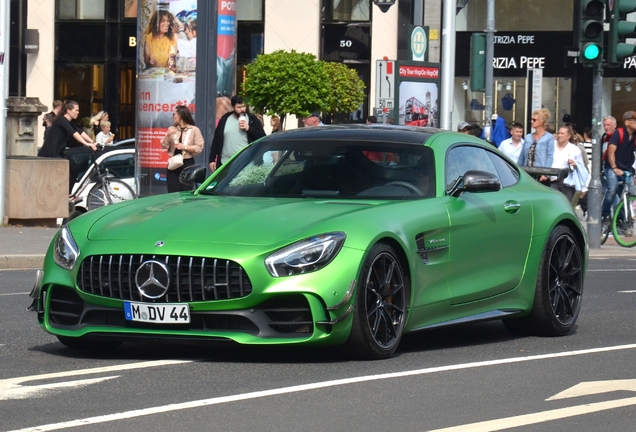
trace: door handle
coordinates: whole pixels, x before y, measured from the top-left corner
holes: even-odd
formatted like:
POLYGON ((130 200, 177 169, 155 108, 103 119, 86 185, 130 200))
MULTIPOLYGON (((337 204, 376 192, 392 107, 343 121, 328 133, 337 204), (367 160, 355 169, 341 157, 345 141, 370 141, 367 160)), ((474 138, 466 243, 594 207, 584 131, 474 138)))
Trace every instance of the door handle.
POLYGON ((515 201, 511 201, 504 202, 504 209, 507 213, 511 214, 515 214, 518 213, 521 207, 521 204, 515 201))

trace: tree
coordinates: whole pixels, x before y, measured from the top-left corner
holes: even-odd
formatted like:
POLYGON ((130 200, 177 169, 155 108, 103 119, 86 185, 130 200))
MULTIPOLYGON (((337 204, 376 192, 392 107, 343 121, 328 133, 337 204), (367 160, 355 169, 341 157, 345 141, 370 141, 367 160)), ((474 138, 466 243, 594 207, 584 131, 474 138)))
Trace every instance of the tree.
POLYGON ((277 114, 283 118, 287 114, 293 114, 299 117, 307 117, 312 112, 323 111, 326 106, 330 91, 329 78, 322 63, 317 61, 313 54, 296 52, 294 49, 290 52, 279 50, 268 54, 259 55, 253 63, 246 66, 246 76, 243 88, 243 93, 248 104, 256 109, 269 115, 277 114))
POLYGON ((349 113, 358 109, 363 102, 365 97, 364 90, 365 86, 355 70, 351 69, 344 64, 332 62, 322 62, 330 82, 330 90, 326 105, 323 110, 328 113, 332 114, 343 113, 349 113))

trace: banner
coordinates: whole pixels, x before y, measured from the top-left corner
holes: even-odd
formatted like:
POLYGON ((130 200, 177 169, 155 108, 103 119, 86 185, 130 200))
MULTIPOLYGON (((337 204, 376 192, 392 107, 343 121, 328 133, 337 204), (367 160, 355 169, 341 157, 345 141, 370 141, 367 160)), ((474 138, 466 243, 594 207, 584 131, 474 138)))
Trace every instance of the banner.
POLYGON ((138 52, 137 107, 136 160, 139 176, 140 196, 154 195, 167 192, 166 177, 168 154, 161 144, 162 138, 166 135, 168 127, 173 124, 172 113, 177 105, 186 105, 196 119, 195 89, 196 81, 197 0, 141 0, 139 5, 138 28, 138 52))
POLYGON ((236 38, 237 32, 236 9, 236 0, 218 0, 218 7, 217 47, 217 95, 231 97, 233 94, 235 78, 236 62, 236 38))

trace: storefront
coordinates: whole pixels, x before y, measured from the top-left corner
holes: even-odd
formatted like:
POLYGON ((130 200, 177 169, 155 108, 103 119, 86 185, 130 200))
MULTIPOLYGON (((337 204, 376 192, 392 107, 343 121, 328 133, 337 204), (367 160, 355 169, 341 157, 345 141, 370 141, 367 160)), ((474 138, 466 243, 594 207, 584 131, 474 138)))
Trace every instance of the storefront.
POLYGON ((134 106, 136 71, 136 16, 126 16, 126 1, 114 0, 59 0, 56 4, 56 15, 55 28, 57 53, 55 59, 55 81, 54 99, 71 99, 79 102, 81 123, 86 127, 91 116, 100 111, 108 111, 117 139, 122 139, 134 136, 135 123, 134 106))
MULTIPOLYGON (((528 69, 539 69, 543 76, 541 86, 541 105, 553 113, 549 123, 555 126, 566 121, 573 121, 572 101, 576 96, 576 88, 573 84, 577 68, 574 58, 569 55, 572 50, 572 32, 496 32, 493 65, 494 88, 493 93, 493 113, 503 117, 507 123, 518 122, 528 127, 531 108, 528 98, 530 83, 528 77, 528 69)), ((483 124, 485 120, 485 92, 471 92, 470 87, 470 44, 472 32, 458 32, 457 39, 456 74, 459 90, 456 100, 463 101, 463 111, 459 112, 465 121, 483 124)))

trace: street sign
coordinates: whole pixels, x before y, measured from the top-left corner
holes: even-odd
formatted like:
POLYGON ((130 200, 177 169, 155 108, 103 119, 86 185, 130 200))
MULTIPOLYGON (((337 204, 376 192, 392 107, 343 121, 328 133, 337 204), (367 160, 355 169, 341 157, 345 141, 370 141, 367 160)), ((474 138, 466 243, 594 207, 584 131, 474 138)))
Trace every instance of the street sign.
POLYGON ((376 102, 375 107, 380 108, 387 108, 391 109, 394 107, 395 95, 395 62, 391 60, 378 60, 376 63, 376 102))
POLYGON ((425 61, 425 56, 427 48, 428 42, 427 36, 424 28, 419 26, 415 26, 412 31, 411 36, 411 43, 412 61, 425 61))

